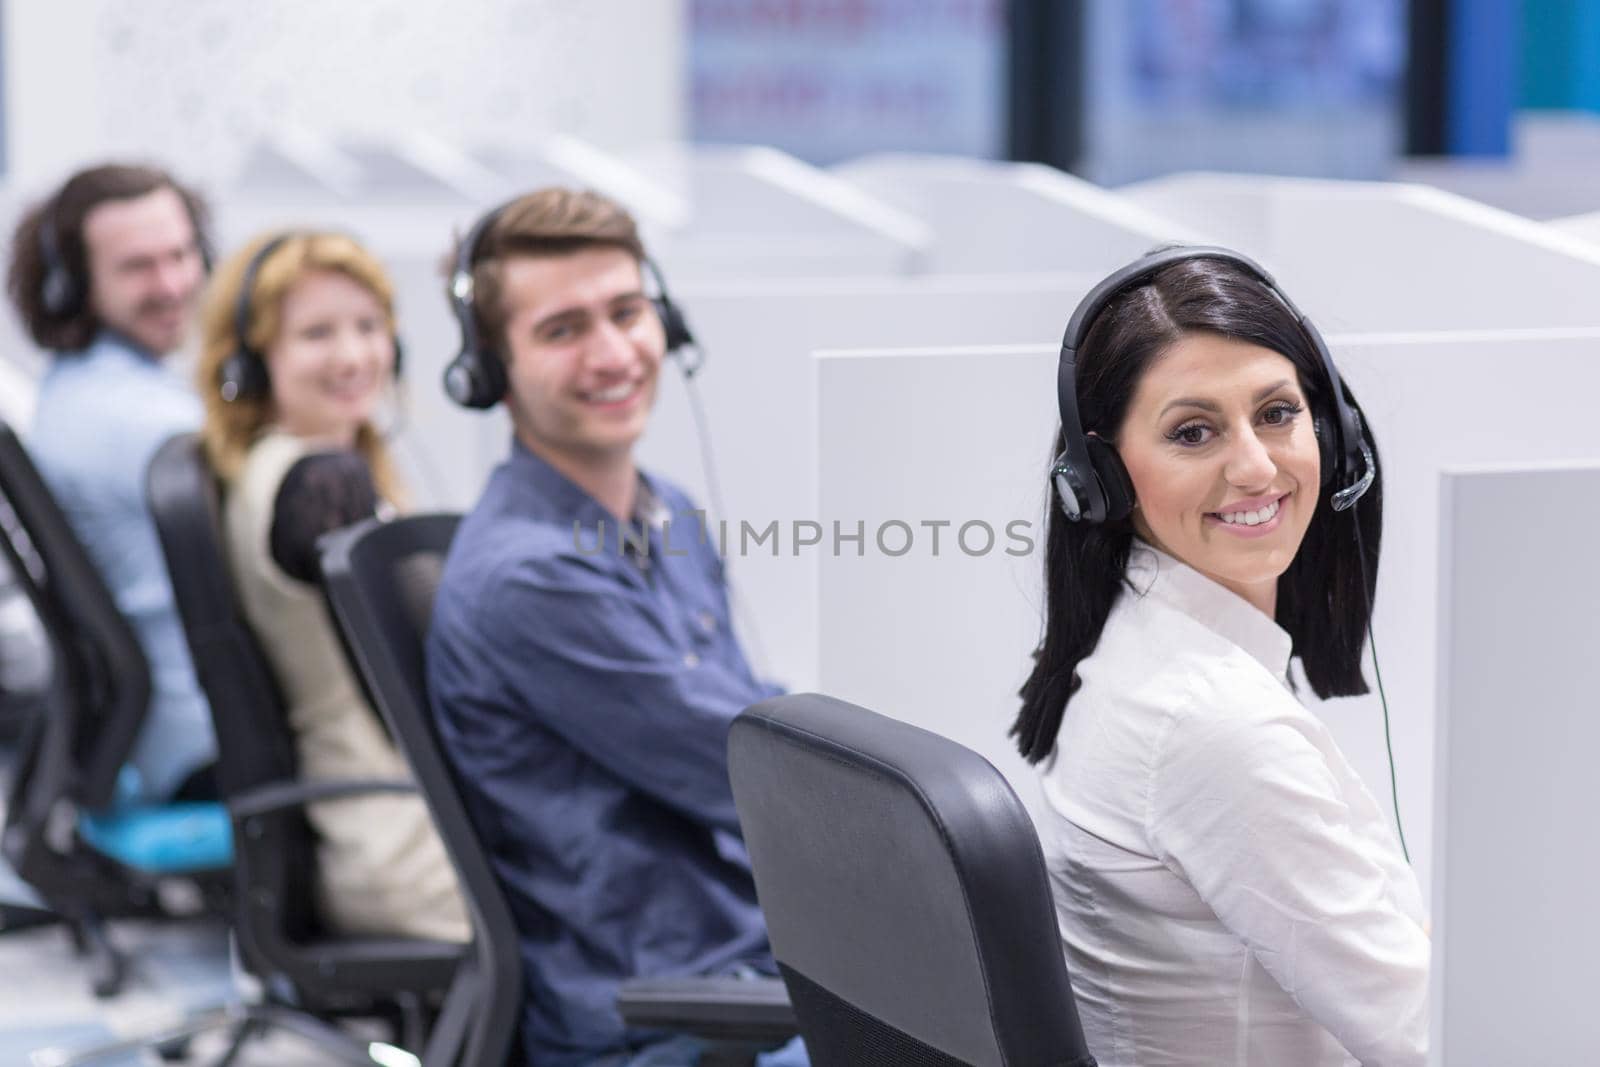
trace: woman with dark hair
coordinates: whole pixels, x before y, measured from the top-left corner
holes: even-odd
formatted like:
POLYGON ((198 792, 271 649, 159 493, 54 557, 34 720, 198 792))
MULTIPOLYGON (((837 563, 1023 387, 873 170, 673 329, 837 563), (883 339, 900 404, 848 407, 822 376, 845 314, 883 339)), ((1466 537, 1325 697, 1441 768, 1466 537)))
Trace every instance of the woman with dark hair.
POLYGON ((1356 404, 1315 332, 1257 266, 1225 250, 1167 249, 1117 273, 1088 297, 1068 328, 1060 378, 1063 423, 1053 475, 1061 505, 1050 515, 1046 555, 1047 621, 1013 732, 1026 758, 1040 764, 1046 812, 1040 821, 1063 942, 1090 1046, 1104 1067, 1164 1064, 1422 1064, 1426 1061, 1429 946, 1419 887, 1377 805, 1319 720, 1296 700, 1289 659, 1299 657, 1308 687, 1320 697, 1366 693, 1360 662, 1376 578, 1381 527, 1381 470, 1356 404))

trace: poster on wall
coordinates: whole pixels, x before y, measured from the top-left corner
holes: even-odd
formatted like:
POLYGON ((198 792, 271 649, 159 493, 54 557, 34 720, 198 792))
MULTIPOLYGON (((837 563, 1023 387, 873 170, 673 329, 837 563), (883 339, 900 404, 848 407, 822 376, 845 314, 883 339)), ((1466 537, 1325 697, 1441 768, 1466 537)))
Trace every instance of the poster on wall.
POLYGON ((993 157, 1004 151, 1005 0, 690 0, 691 135, 699 142, 772 145, 813 163, 825 164, 871 152, 910 151, 993 157))

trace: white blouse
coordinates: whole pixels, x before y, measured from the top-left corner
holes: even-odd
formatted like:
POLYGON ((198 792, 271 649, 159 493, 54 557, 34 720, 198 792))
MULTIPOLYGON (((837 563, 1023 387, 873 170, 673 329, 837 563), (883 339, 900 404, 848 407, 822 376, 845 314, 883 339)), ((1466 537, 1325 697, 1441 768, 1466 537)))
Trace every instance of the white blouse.
POLYGON ((1429 943, 1419 888, 1376 804, 1324 727, 1292 694, 1286 681, 1292 638, 1256 607, 1177 560, 1136 540, 1124 587, 1093 653, 1078 666, 1082 684, 1067 706, 1054 754, 1041 767, 1046 810, 1040 824, 1063 944, 1089 1046, 1103 1067, 1155 1067, 1172 1064, 1301 1067, 1338 1064, 1423 1065, 1427 1060, 1429 943))

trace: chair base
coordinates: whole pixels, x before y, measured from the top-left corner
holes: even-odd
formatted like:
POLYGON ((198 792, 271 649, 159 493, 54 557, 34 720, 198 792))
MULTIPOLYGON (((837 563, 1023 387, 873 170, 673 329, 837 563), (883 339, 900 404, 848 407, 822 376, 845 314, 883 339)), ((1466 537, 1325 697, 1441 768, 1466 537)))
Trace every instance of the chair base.
POLYGON ((92 993, 101 1000, 120 994, 129 969, 127 959, 115 945, 106 927, 109 919, 183 919, 207 915, 228 915, 232 907, 231 871, 209 868, 184 874, 151 874, 126 868, 109 858, 85 848, 62 854, 45 848, 42 840, 26 840, 21 848, 8 851, 8 857, 19 878, 33 890, 43 907, 37 909, 7 908, 0 918, 0 930, 58 920, 68 928, 76 953, 86 961, 92 993))
POLYGON ((227 1004, 197 1014, 181 1024, 158 1029, 148 1033, 84 1049, 45 1048, 31 1054, 31 1067, 80 1067, 151 1048, 165 1059, 186 1054, 189 1041, 200 1034, 226 1029, 230 1035, 227 1049, 209 1067, 231 1067, 249 1042, 274 1030, 285 1030, 313 1044, 329 1057, 329 1062, 354 1067, 372 1067, 376 1064, 422 1063, 414 1055, 394 1046, 382 1046, 382 1060, 373 1055, 373 1044, 357 1039, 331 1024, 299 1010, 270 1004, 254 1005, 227 1004))
POLYGON ((88 971, 91 990, 96 998, 107 999, 120 993, 128 972, 127 956, 113 943, 103 921, 98 916, 88 915, 74 918, 64 917, 76 953, 85 960, 88 971))

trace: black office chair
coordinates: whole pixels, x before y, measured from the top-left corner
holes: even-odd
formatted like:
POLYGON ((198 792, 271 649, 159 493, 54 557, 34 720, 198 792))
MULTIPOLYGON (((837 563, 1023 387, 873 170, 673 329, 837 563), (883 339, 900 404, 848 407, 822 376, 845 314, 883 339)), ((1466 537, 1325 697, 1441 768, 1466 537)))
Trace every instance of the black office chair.
MULTIPOLYGON (((337 626, 372 704, 378 708, 413 769, 456 871, 474 921, 474 950, 441 1018, 468 1030, 462 1067, 497 1067, 505 1062, 521 1016, 523 987, 517 930, 486 851, 470 820, 453 767, 444 753, 428 701, 424 663, 424 641, 443 564, 460 518, 456 515, 418 515, 386 523, 373 520, 327 535, 320 544, 323 582, 337 626), (451 1014, 458 1003, 471 1017, 451 1014)), ((637 1028, 671 1030, 734 1043, 772 1044, 795 1034, 794 1016, 780 982, 688 978, 636 980, 625 985, 617 1003, 625 1021, 637 1028)))
POLYGON ((9 553, 0 553, 0 746, 13 744, 20 739, 25 728, 41 711, 54 665, 50 658, 49 639, 32 605, 32 598, 12 572, 13 563, 9 553))
POLYGON ((239 1044, 272 1024, 294 1028, 349 1062, 371 1063, 363 1047, 317 1019, 339 1016, 397 1017, 401 1043, 412 1049, 423 1045, 428 1022, 448 992, 465 950, 460 944, 399 937, 353 937, 330 932, 320 921, 313 901, 314 833, 305 817, 306 806, 318 801, 374 792, 415 790, 413 783, 378 780, 299 780, 292 738, 274 676, 237 605, 222 546, 219 486, 193 434, 170 439, 157 453, 148 471, 147 494, 200 682, 212 707, 218 742, 218 783, 235 828, 237 895, 235 934, 245 968, 261 979, 266 999, 236 1035, 239 1044))
POLYGON ((1041 850, 1031 821, 1005 779, 983 758, 948 739, 829 697, 807 694, 774 698, 747 709, 732 725, 729 752, 734 792, 775 954, 791 994, 814 1067, 857 1065, 936 1067, 1091 1067, 1062 953, 1041 850))
POLYGON ((461 1067, 501 1067, 512 1055, 522 1007, 522 972, 514 921, 461 802, 452 771, 441 755, 427 707, 422 645, 444 558, 459 519, 453 515, 425 515, 385 525, 363 524, 331 535, 323 541, 322 564, 325 591, 341 638, 371 703, 378 709, 411 766, 460 882, 475 934, 435 1030, 435 1040, 457 1043, 462 1048, 461 1067))
POLYGON ((93 992, 106 997, 121 990, 128 964, 105 930, 105 918, 199 914, 224 907, 231 851, 227 821, 219 805, 202 803, 146 804, 119 797, 118 781, 146 717, 151 691, 149 667, 136 636, 18 438, 0 422, 0 546, 12 578, 28 598, 49 639, 53 667, 42 713, 32 718, 21 741, 6 804, 3 851, 15 872, 69 928, 79 952, 87 956, 93 992))

